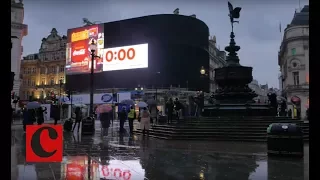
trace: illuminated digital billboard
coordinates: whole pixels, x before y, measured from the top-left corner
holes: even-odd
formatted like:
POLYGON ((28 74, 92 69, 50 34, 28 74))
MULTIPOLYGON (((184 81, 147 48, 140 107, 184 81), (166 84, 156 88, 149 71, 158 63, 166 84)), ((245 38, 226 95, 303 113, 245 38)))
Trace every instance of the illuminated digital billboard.
POLYGON ((103 25, 93 25, 91 26, 87 26, 79 28, 73 29, 68 30, 68 40, 66 52, 66 74, 75 74, 90 73, 91 69, 91 51, 89 48, 90 43, 93 41, 97 44, 97 49, 95 53, 97 56, 94 60, 94 72, 100 72, 103 70, 102 55, 104 47, 104 36, 103 25))
POLYGON ((148 44, 138 44, 140 45, 125 46, 121 47, 111 48, 104 49, 103 54, 103 71, 107 71, 122 70, 128 69, 147 68, 148 66, 148 44))

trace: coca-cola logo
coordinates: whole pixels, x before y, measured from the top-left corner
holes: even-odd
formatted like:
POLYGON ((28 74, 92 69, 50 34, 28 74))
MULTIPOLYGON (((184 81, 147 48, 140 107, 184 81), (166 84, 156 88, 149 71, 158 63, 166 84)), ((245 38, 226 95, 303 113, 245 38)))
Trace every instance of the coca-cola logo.
POLYGON ((72 52, 73 56, 85 55, 86 51, 85 49, 82 49, 78 50, 73 51, 73 54, 72 52))

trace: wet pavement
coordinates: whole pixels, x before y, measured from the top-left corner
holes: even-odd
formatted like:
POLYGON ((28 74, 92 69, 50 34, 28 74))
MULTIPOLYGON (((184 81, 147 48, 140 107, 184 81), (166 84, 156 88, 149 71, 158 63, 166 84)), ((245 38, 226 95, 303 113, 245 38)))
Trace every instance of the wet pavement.
POLYGON ((305 155, 303 159, 283 158, 268 158, 266 154, 266 143, 218 142, 206 142, 162 140, 144 137, 135 135, 131 137, 126 133, 120 136, 118 132, 119 123, 115 122, 109 132, 108 137, 102 136, 99 121, 96 124, 96 134, 83 136, 71 133, 64 133, 64 155, 63 162, 59 163, 25 163, 25 135, 23 132, 22 127, 17 125, 12 127, 11 166, 12 180, 42 180, 46 179, 59 180, 97 180, 104 179, 127 180, 228 180, 309 180, 309 147, 305 144, 305 155))

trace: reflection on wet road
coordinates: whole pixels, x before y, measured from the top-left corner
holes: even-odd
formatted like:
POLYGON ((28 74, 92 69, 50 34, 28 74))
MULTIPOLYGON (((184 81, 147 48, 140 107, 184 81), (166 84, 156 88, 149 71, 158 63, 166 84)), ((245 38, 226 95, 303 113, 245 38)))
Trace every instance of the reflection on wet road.
POLYGON ((88 180, 112 179, 119 180, 195 180, 199 179, 208 180, 272 180, 276 179, 283 180, 308 180, 309 168, 308 166, 309 150, 308 146, 305 147, 305 155, 304 159, 290 159, 268 158, 266 155, 266 144, 230 142, 219 142, 169 141, 161 140, 139 136, 130 137, 126 134, 120 136, 118 132, 118 123, 114 123, 114 128, 110 128, 108 137, 101 137, 100 124, 96 122, 96 134, 89 136, 78 136, 77 133, 64 133, 64 155, 63 162, 59 163, 25 163, 25 136, 20 126, 14 126, 12 129, 12 143, 11 172, 13 180, 42 180, 46 179, 59 180, 88 180))

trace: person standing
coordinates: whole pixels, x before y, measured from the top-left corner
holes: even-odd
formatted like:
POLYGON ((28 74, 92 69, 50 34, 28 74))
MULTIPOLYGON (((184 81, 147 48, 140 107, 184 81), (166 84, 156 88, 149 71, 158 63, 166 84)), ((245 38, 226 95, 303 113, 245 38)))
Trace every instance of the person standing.
POLYGON ((125 121, 127 118, 127 113, 125 107, 122 107, 122 109, 119 113, 118 111, 118 115, 120 122, 120 133, 121 133, 125 132, 124 125, 125 121))
POLYGON ((140 125, 140 129, 143 129, 143 137, 146 133, 146 131, 148 136, 149 136, 150 122, 150 113, 146 107, 144 107, 140 114, 141 116, 140 125))
POLYGON ((112 112, 103 112, 105 113, 100 113, 100 118, 102 129, 102 135, 104 136, 106 135, 107 137, 108 133, 108 129, 110 126, 110 121, 112 118, 112 112))
POLYGON ((131 136, 133 133, 133 122, 135 118, 136 120, 136 113, 133 106, 131 106, 128 114, 129 128, 131 136))
POLYGON ((45 113, 47 109, 46 106, 44 110, 43 111, 42 107, 38 107, 36 113, 37 111, 37 123, 38 125, 42 125, 44 122, 44 114, 42 113, 45 113))
POLYGON ((170 98, 168 102, 166 104, 166 110, 168 118, 167 123, 169 123, 167 124, 172 123, 172 118, 173 114, 174 106, 172 98, 170 98))
POLYGON ((181 115, 181 111, 182 107, 180 106, 182 106, 178 98, 176 98, 174 104, 176 112, 176 119, 179 120, 181 115))
POLYGON ((79 132, 81 120, 82 120, 82 113, 80 107, 76 107, 75 111, 76 119, 75 117, 75 122, 73 127, 72 132, 74 131, 76 125, 78 124, 78 131, 76 132, 79 132))

